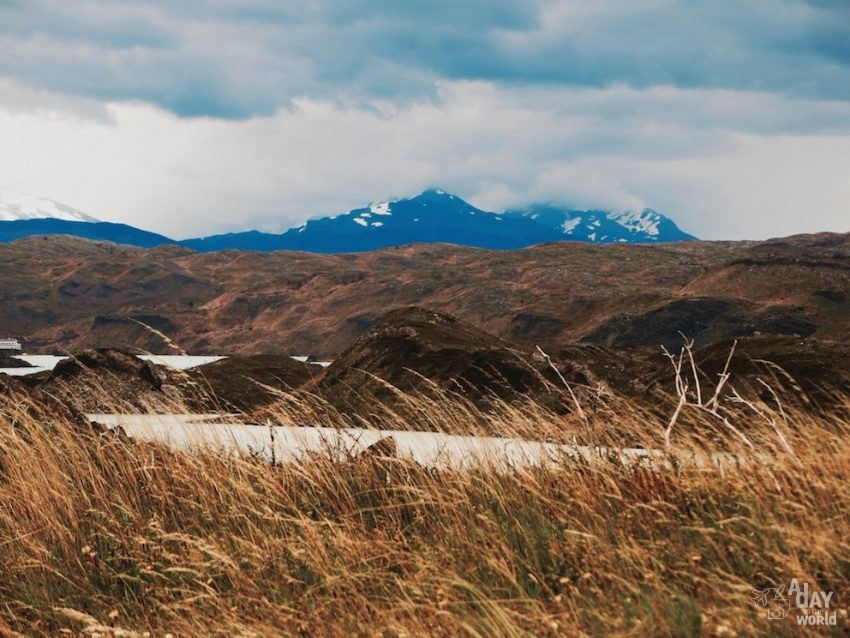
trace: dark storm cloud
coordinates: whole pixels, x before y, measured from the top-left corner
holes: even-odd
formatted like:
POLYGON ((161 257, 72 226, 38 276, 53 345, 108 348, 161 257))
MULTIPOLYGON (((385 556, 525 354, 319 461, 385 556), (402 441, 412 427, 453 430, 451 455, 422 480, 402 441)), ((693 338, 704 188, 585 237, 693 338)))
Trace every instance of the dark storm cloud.
POLYGON ((153 103, 182 116, 240 118, 270 114, 302 95, 364 104, 384 100, 397 103, 434 98, 440 80, 484 80, 508 86, 604 86, 702 88, 773 92, 795 97, 850 100, 850 16, 847 2, 765 0, 699 1, 648 0, 644 2, 515 0, 311 1, 234 0, 169 2, 105 2, 94 0, 48 0, 20 2, 0 1, 0 75, 29 87, 105 100, 139 100, 153 103))

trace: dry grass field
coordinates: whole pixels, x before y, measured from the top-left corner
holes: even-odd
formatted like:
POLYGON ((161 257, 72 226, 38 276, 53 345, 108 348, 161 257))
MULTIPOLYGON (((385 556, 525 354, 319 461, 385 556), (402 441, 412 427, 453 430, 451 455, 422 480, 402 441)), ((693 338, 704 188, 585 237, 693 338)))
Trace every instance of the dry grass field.
MULTIPOLYGON (((474 417, 540 440, 562 440, 570 429, 601 445, 617 446, 627 431, 631 442, 664 451, 663 460, 625 463, 613 457, 512 470, 484 466, 472 470, 432 469, 380 453, 339 461, 320 454, 296 463, 274 465, 258 457, 172 450, 71 424, 66 414, 4 392, 0 418, 0 628, 3 635, 174 636, 213 635, 401 636, 642 635, 673 636, 800 635, 795 620, 769 621, 766 608, 752 604, 752 593, 797 578, 817 590, 833 592, 829 611, 836 614, 836 625, 819 629, 836 636, 849 632, 850 588, 850 403, 840 397, 831 411, 806 410, 769 392, 738 394, 732 380, 720 387, 693 388, 686 357, 677 381, 681 399, 676 415, 639 409, 633 400, 613 400, 566 420, 543 409, 490 411, 474 417)), ((448 431, 456 430, 473 408, 427 398, 408 397, 448 431)))

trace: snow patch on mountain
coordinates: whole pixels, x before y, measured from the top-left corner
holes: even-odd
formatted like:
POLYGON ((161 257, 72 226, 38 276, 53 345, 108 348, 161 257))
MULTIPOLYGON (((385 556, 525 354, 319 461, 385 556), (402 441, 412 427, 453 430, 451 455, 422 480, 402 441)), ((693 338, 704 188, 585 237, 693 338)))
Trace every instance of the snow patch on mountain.
POLYGON ((661 220, 661 215, 650 209, 645 209, 642 211, 625 211, 608 213, 607 218, 618 223, 633 233, 642 233, 651 236, 657 236, 659 233, 659 224, 661 220))
POLYGON ((76 209, 50 199, 31 195, 10 189, 0 189, 0 221, 15 221, 48 218, 52 218, 67 221, 90 222, 97 222, 98 220, 76 209))
MULTIPOLYGON (((582 222, 581 218, 566 219, 561 226, 564 234, 571 234, 574 229, 582 222)), ((531 217, 535 219, 539 216, 535 214, 531 217)))
POLYGON ((380 215, 392 215, 391 206, 391 202, 380 202, 378 203, 374 203, 370 205, 370 210, 373 214, 380 215))

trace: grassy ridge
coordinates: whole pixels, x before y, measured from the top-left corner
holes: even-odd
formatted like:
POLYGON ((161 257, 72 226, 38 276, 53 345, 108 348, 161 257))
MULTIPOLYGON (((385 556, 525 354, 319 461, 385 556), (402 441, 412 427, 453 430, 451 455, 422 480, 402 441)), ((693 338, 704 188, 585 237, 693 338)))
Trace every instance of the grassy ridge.
MULTIPOLYGON (((751 590, 771 587, 795 577, 834 593, 832 605, 839 615, 833 635, 845 634, 850 596, 850 436, 846 417, 782 409, 773 402, 722 402, 711 409, 728 424, 687 401, 670 431, 669 464, 623 466, 614 460, 506 473, 490 467, 471 472, 434 471, 397 459, 354 459, 343 464, 317 456, 298 464, 273 467, 257 458, 182 452, 107 436, 71 425, 25 401, 5 397, 0 428, 0 631, 28 635, 54 635, 63 629, 86 635, 292 635, 720 635, 797 634, 794 622, 776 623, 749 602, 751 590), (701 467, 678 459, 717 450, 737 456, 743 466, 701 467)), ((623 404, 589 416, 580 427, 596 433, 629 431, 649 447, 663 447, 668 421, 623 404)), ((515 413, 517 431, 555 440, 563 437, 562 424, 542 410, 515 413)), ((456 428, 456 422, 469 417, 446 404, 431 418, 456 428)))

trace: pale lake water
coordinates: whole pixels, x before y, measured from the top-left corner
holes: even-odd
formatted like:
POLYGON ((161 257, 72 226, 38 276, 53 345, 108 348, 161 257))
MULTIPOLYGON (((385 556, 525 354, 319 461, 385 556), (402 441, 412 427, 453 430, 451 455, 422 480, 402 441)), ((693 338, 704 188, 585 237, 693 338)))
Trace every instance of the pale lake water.
POLYGON ((409 459, 427 467, 469 467, 486 464, 515 468, 559 464, 571 459, 591 461, 613 456, 626 463, 664 461, 662 452, 637 448, 599 448, 575 445, 564 445, 512 438, 468 436, 427 432, 368 429, 252 425, 215 414, 174 414, 150 415, 88 414, 89 420, 111 428, 120 426, 127 436, 184 450, 205 449, 227 452, 253 453, 283 462, 296 461, 311 453, 318 453, 340 460, 348 459, 388 436, 395 441, 399 458, 409 459))
MULTIPOLYGON (((141 359, 159 365, 179 370, 186 370, 204 366, 226 358, 226 356, 208 355, 136 355, 141 359)), ((58 363, 68 357, 53 355, 14 355, 15 358, 25 362, 34 367, 10 368, 0 368, 0 374, 17 377, 36 374, 54 369, 58 363)), ((330 365, 332 361, 309 361, 311 365, 326 367, 330 365)), ((308 357, 304 355, 292 355, 291 358, 302 362, 308 362, 308 357)))
MULTIPOLYGON (((128 437, 165 444, 176 449, 210 449, 225 452, 251 453, 283 462, 299 460, 308 454, 322 454, 341 460, 350 458, 382 439, 389 437, 395 441, 398 456, 431 467, 470 467, 485 464, 513 468, 560 464, 570 460, 594 461, 611 458, 630 464, 645 462, 668 465, 668 461, 663 451, 638 448, 607 448, 549 443, 515 438, 468 436, 414 431, 262 425, 244 423, 229 415, 205 414, 88 414, 89 420, 111 428, 120 427, 128 437)), ((196 368, 227 358, 222 356, 140 355, 141 359, 180 370, 196 368)), ((17 355, 35 368, 0 368, 0 375, 21 376, 51 370, 65 357, 49 355, 17 355)), ((718 455, 707 458, 690 454, 686 459, 698 466, 736 464, 736 459, 718 455)), ((323 361, 311 363, 327 367, 331 362, 323 361)), ((306 362, 307 356, 292 356, 297 360, 306 362)))

